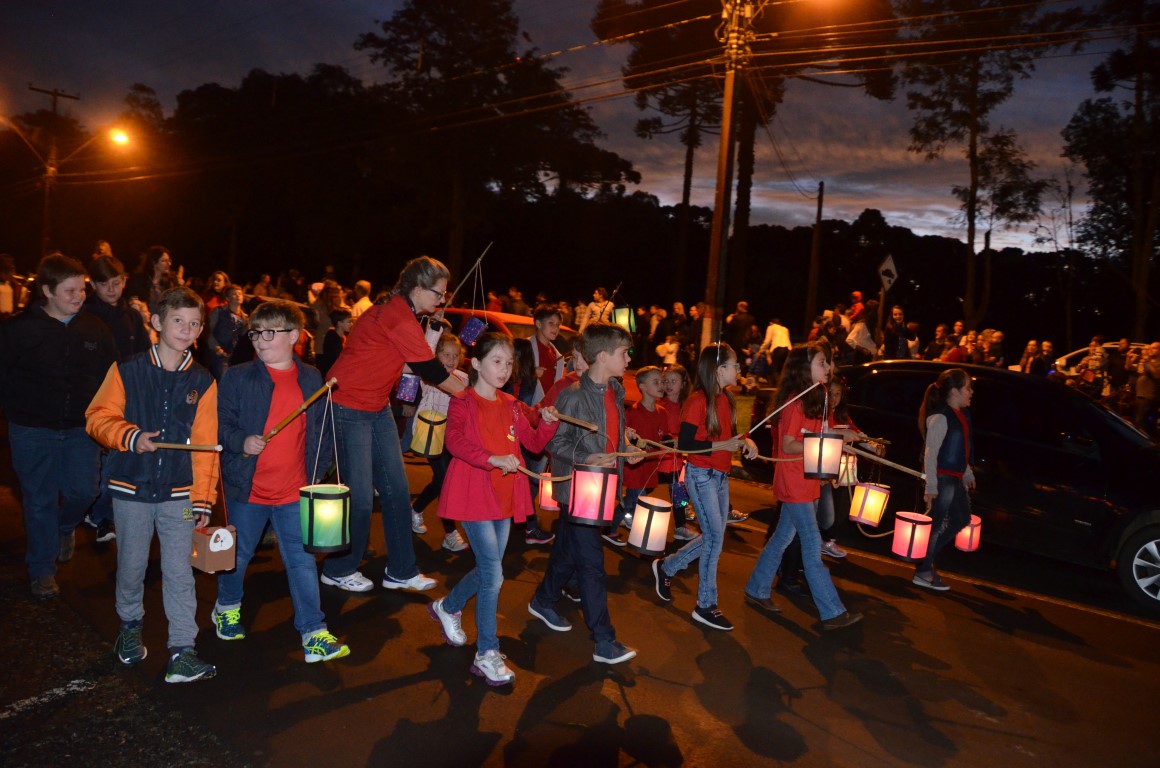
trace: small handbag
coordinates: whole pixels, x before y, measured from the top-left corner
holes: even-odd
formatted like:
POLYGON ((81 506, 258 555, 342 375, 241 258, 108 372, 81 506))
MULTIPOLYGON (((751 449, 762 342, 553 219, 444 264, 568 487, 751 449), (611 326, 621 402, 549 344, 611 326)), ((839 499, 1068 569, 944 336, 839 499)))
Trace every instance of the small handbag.
MULTIPOLYGON (((222 500, 222 508, 225 525, 219 526, 208 525, 194 529, 192 538, 191 565, 198 570, 211 574, 221 571, 233 570, 236 566, 236 529, 228 523, 228 513, 223 489, 222 500)), ((215 453, 215 470, 220 477, 220 457, 215 453)))

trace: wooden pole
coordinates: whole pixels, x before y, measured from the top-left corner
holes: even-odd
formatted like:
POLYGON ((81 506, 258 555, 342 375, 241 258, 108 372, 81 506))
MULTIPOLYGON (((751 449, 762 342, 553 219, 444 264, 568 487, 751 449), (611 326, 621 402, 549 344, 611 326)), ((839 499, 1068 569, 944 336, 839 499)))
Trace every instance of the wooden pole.
POLYGON ((153 444, 155 448, 160 449, 194 451, 206 451, 221 452, 223 449, 222 445, 190 444, 155 442, 153 444))
POLYGON ((268 442, 282 429, 303 412, 324 393, 337 383, 337 378, 332 378, 321 387, 279 423, 267 433, 263 436, 263 440, 268 442))

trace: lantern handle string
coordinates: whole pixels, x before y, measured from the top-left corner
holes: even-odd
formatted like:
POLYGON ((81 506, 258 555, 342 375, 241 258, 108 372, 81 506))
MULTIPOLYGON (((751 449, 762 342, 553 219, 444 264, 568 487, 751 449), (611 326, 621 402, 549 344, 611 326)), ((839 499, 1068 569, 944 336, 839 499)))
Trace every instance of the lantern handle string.
MULTIPOLYGON (((461 289, 468 279, 481 265, 483 259, 494 244, 492 240, 485 248, 468 271, 463 277, 460 282, 447 298, 446 305, 450 305, 458 291, 461 289)), ((481 276, 477 279, 477 283, 480 280, 481 276)))
MULTIPOLYGON (((327 381, 316 391, 274 427, 261 437, 264 442, 268 442, 282 430, 287 425, 306 410, 309 406, 325 393, 329 392, 333 386, 337 383, 337 378, 332 378, 327 381)), ((244 454, 244 458, 250 458, 250 454, 244 454)))
POLYGON ((332 391, 327 387, 327 397, 323 415, 323 422, 319 431, 319 442, 316 451, 316 459, 311 479, 311 486, 316 485, 318 478, 318 467, 321 456, 321 448, 326 429, 326 424, 329 417, 332 434, 332 440, 335 458, 335 471, 337 483, 341 486, 341 477, 339 468, 335 421, 333 413, 332 391))
POLYGON ((821 385, 821 382, 816 382, 767 415, 756 424, 752 426, 745 434, 750 435, 757 429, 774 416, 794 402, 798 400, 813 389, 821 385))

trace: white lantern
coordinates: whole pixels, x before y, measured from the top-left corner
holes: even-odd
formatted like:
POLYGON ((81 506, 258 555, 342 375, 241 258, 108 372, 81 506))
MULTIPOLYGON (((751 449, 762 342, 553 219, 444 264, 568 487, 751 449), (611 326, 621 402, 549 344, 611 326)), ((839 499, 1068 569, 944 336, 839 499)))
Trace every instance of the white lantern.
POLYGON ((809 479, 833 480, 839 478, 839 467, 842 454, 843 437, 840 433, 805 433, 803 437, 804 451, 804 476, 809 479))
POLYGON ((640 497, 637 502, 631 529, 627 541, 628 548, 642 555, 656 557, 664 554, 668 538, 668 533, 671 516, 672 504, 659 498, 651 497, 640 497))

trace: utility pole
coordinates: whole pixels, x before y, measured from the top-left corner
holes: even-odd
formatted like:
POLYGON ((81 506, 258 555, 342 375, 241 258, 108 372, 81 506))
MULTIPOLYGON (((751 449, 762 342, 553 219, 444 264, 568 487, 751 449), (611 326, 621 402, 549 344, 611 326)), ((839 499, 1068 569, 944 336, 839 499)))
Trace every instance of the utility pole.
POLYGON ((817 314, 817 295, 820 266, 820 250, 821 228, 824 194, 824 181, 820 181, 818 188, 818 198, 815 225, 812 240, 808 281, 806 310, 804 326, 804 330, 807 337, 811 329, 812 323, 817 314))
MULTIPOLYGON (((52 195, 56 184, 59 162, 58 146, 56 133, 57 127, 54 123, 50 131, 50 146, 46 161, 43 179, 44 195, 44 204, 42 224, 42 255, 48 253, 51 247, 52 235, 52 195)), ((80 101, 80 96, 68 94, 55 88, 51 90, 39 88, 29 83, 29 90, 50 96, 52 100, 52 109, 54 120, 58 115, 58 101, 62 98, 80 101)))
POLYGON ((752 0, 722 0, 724 24, 720 40, 724 43, 726 66, 718 162, 709 256, 706 279, 705 306, 701 343, 702 348, 720 338, 725 290, 727 248, 730 224, 734 145, 733 121, 735 82, 737 71, 748 57, 754 6, 752 0))

